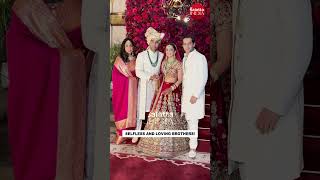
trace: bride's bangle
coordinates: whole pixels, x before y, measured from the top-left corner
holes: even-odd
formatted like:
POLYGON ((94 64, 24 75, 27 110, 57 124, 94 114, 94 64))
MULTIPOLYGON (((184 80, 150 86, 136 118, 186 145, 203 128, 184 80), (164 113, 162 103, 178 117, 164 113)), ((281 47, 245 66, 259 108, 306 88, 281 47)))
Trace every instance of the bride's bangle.
POLYGON ((175 84, 171 86, 171 90, 174 91, 176 89, 176 85, 175 84))

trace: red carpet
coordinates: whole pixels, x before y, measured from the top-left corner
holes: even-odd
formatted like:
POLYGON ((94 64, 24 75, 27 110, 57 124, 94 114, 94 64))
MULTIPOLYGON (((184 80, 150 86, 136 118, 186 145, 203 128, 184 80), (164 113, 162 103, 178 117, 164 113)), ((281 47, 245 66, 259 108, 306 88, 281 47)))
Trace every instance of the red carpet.
MULTIPOLYGON (((202 140, 198 140, 198 143, 197 152, 210 152, 210 141, 202 140)), ((130 137, 129 139, 128 139, 121 144, 130 144, 134 145, 131 141, 130 137)), ((115 139, 109 140, 111 141, 111 143, 115 144, 115 139)), ((200 133, 199 131, 199 134, 203 132, 205 131, 201 131, 200 133)))
POLYGON ((187 162, 186 161, 170 160, 166 160, 157 158, 125 154, 116 153, 114 154, 110 154, 110 179, 113 180, 210 180, 210 165, 208 164, 187 162))
POLYGON ((316 174, 306 173, 302 173, 301 176, 302 177, 296 180, 319 180, 320 178, 320 174, 316 174))

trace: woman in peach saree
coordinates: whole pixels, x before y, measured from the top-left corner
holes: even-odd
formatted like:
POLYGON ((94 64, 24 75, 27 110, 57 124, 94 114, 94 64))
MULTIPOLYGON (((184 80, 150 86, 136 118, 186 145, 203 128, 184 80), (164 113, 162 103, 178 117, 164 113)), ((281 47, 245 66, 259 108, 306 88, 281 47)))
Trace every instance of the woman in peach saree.
POLYGON ((91 62, 86 56, 87 52, 82 43, 80 26, 81 0, 66 0, 62 3, 50 5, 41 0, 16 0, 13 6, 11 20, 7 35, 7 43, 9 78, 8 114, 9 134, 9 140, 15 180, 84 180, 85 136, 85 125, 87 106, 87 83, 91 62))

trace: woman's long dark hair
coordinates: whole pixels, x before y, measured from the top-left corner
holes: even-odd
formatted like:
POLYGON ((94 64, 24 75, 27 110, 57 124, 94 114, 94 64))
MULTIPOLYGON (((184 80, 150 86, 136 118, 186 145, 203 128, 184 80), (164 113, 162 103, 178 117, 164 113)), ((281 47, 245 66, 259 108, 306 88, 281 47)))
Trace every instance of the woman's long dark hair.
POLYGON ((122 43, 121 45, 120 56, 124 62, 129 62, 129 58, 128 60, 129 55, 125 50, 125 45, 127 41, 130 41, 133 47, 133 56, 136 57, 135 50, 135 46, 133 40, 129 38, 125 38, 122 43))

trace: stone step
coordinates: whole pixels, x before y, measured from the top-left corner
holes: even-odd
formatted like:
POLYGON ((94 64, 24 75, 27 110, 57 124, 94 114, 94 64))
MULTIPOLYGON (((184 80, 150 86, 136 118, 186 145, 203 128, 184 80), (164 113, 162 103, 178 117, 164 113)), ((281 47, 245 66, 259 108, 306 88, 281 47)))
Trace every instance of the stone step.
POLYGON ((298 179, 295 180, 320 180, 320 171, 319 174, 313 173, 305 172, 303 173, 302 173, 300 178, 298 179))
POLYGON ((320 172, 320 154, 319 156, 320 150, 320 136, 309 136, 305 135, 304 138, 303 146, 304 160, 304 170, 311 171, 316 171, 320 172))
POLYGON ((198 143, 197 150, 199 152, 208 152, 208 154, 211 150, 210 142, 211 141, 207 140, 198 139, 198 143))
POLYGON ((305 104, 316 105, 320 105, 320 79, 317 77, 306 77, 304 80, 304 90, 305 104))
POLYGON ((320 136, 320 105, 318 106, 305 105, 304 112, 304 134, 307 135, 311 135, 320 136))
POLYGON ((211 122, 211 117, 209 115, 205 115, 205 117, 203 119, 199 120, 199 122, 198 126, 204 128, 210 128, 211 127, 210 120, 211 122))
POLYGON ((210 128, 199 128, 198 131, 198 139, 210 140, 211 139, 210 132, 210 128))

